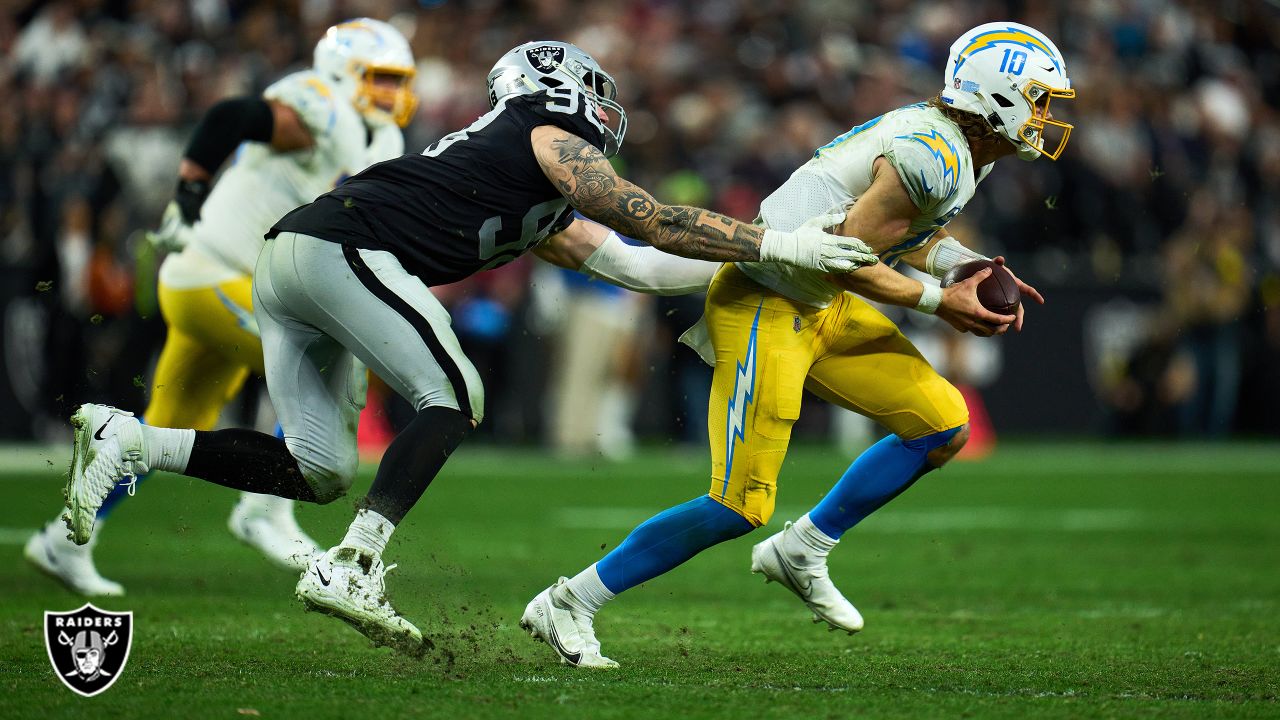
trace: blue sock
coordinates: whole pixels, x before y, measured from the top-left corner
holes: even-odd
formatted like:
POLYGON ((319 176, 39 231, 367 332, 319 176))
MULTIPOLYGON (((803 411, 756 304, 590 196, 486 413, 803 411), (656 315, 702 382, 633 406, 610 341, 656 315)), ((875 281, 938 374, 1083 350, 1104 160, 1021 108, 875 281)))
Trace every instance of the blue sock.
POLYGON ((281 424, 277 422, 274 431, 274 435, 276 438, 283 439, 285 438, 284 432, 281 424))
POLYGON ((706 549, 721 542, 741 536, 753 530, 754 526, 739 514, 706 495, 664 511, 636 527, 621 544, 597 563, 596 568, 601 580, 610 591, 617 594, 669 571, 706 549))
POLYGON ((817 528, 833 539, 839 539, 843 533, 903 492, 922 476, 935 468, 928 464, 927 456, 930 451, 947 443, 959 432, 960 428, 952 429, 904 442, 898 435, 889 435, 862 453, 848 468, 837 483, 809 514, 810 519, 817 528))

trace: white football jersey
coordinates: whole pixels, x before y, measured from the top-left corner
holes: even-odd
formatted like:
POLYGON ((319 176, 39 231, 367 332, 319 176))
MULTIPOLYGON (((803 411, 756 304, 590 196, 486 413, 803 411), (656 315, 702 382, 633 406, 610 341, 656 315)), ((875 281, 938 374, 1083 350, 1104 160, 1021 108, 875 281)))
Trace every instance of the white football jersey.
POLYGON ((170 287, 181 288, 198 287, 252 274, 266 231, 286 213, 311 201, 369 165, 404 154, 403 134, 394 124, 379 127, 370 139, 364 120, 350 102, 336 95, 319 75, 309 70, 290 74, 267 88, 262 97, 294 108, 316 143, 303 151, 275 152, 268 143, 245 142, 238 148, 231 163, 219 177, 201 211, 201 220, 193 227, 192 240, 182 252, 168 256, 161 267, 160 280, 170 287))
MULTIPOLYGON (((871 185, 875 160, 882 155, 894 166, 919 211, 902 242, 880 255, 882 261, 891 265, 926 242, 962 210, 992 166, 982 167, 975 178, 971 153, 962 132, 937 109, 922 103, 897 109, 855 127, 818 149, 782 186, 762 202, 759 222, 768 228, 791 232, 817 215, 848 209, 871 185)), ((774 291, 806 304, 824 307, 843 290, 828 281, 825 273, 778 263, 737 263, 744 273, 774 291)))

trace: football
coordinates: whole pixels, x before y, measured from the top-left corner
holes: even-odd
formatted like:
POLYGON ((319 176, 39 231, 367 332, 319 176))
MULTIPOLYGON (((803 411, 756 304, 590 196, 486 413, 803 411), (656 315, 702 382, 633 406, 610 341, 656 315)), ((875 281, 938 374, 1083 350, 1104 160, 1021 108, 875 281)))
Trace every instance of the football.
POLYGON ((1015 314, 1020 302, 1020 291, 1012 275, 1002 266, 991 260, 975 260, 956 266, 946 273, 941 282, 943 288, 963 281, 985 268, 992 268, 992 274, 977 286, 977 298, 985 308, 998 314, 1009 315, 1015 314))

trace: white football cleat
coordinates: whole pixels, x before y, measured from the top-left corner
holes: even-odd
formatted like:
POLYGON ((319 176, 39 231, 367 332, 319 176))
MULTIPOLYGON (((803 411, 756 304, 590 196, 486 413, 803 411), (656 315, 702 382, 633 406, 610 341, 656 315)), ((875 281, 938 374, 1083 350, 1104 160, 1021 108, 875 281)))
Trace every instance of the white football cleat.
POLYGON ((91 539, 97 512, 106 497, 119 481, 145 474, 148 470, 143 460, 143 439, 140 423, 132 414, 106 405, 83 404, 70 419, 74 428, 73 456, 68 483, 64 491, 65 504, 69 511, 66 521, 76 544, 83 545, 91 539))
POLYGON ((562 596, 567 578, 561 576, 555 584, 539 593, 527 606, 520 621, 520 626, 534 638, 542 640, 552 647, 562 663, 578 667, 605 669, 619 667, 616 662, 600 654, 600 644, 595 638, 591 615, 573 608, 562 596))
POLYGON ((423 638, 419 629, 399 614, 385 597, 385 573, 396 565, 384 566, 381 558, 350 547, 337 546, 318 556, 296 585, 296 594, 308 610, 330 615, 346 622, 370 639, 375 645, 389 647, 416 654, 423 650, 423 638))
POLYGON ((96 533, 86 545, 77 545, 68 538, 66 529, 61 522, 56 521, 41 529, 29 539, 24 548, 24 555, 31 564, 75 593, 87 597, 125 595, 123 586, 100 575, 94 564, 92 554, 96 539, 96 533))
POLYGON ((858 611, 839 591, 830 580, 825 556, 818 554, 797 538, 791 522, 787 522, 784 530, 755 545, 752 551, 752 572, 764 574, 766 582, 775 581, 787 588, 802 600, 814 614, 814 623, 826 622, 832 630, 843 630, 852 635, 863 628, 863 619, 858 611))
POLYGON ((293 502, 287 499, 243 493, 241 499, 233 509, 228 521, 228 528, 235 537, 257 550, 279 567, 296 572, 305 572, 322 552, 318 545, 300 527, 293 513, 293 502))

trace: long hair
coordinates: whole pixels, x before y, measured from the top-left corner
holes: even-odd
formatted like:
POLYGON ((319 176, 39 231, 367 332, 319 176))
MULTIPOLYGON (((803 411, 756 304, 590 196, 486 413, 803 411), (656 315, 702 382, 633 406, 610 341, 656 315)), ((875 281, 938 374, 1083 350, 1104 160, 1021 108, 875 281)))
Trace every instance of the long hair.
POLYGON ((992 127, 985 118, 978 114, 957 109, 941 99, 941 93, 927 100, 927 104, 939 110, 946 117, 959 127, 972 148, 976 148, 1003 141, 1007 142, 1006 138, 992 127))

